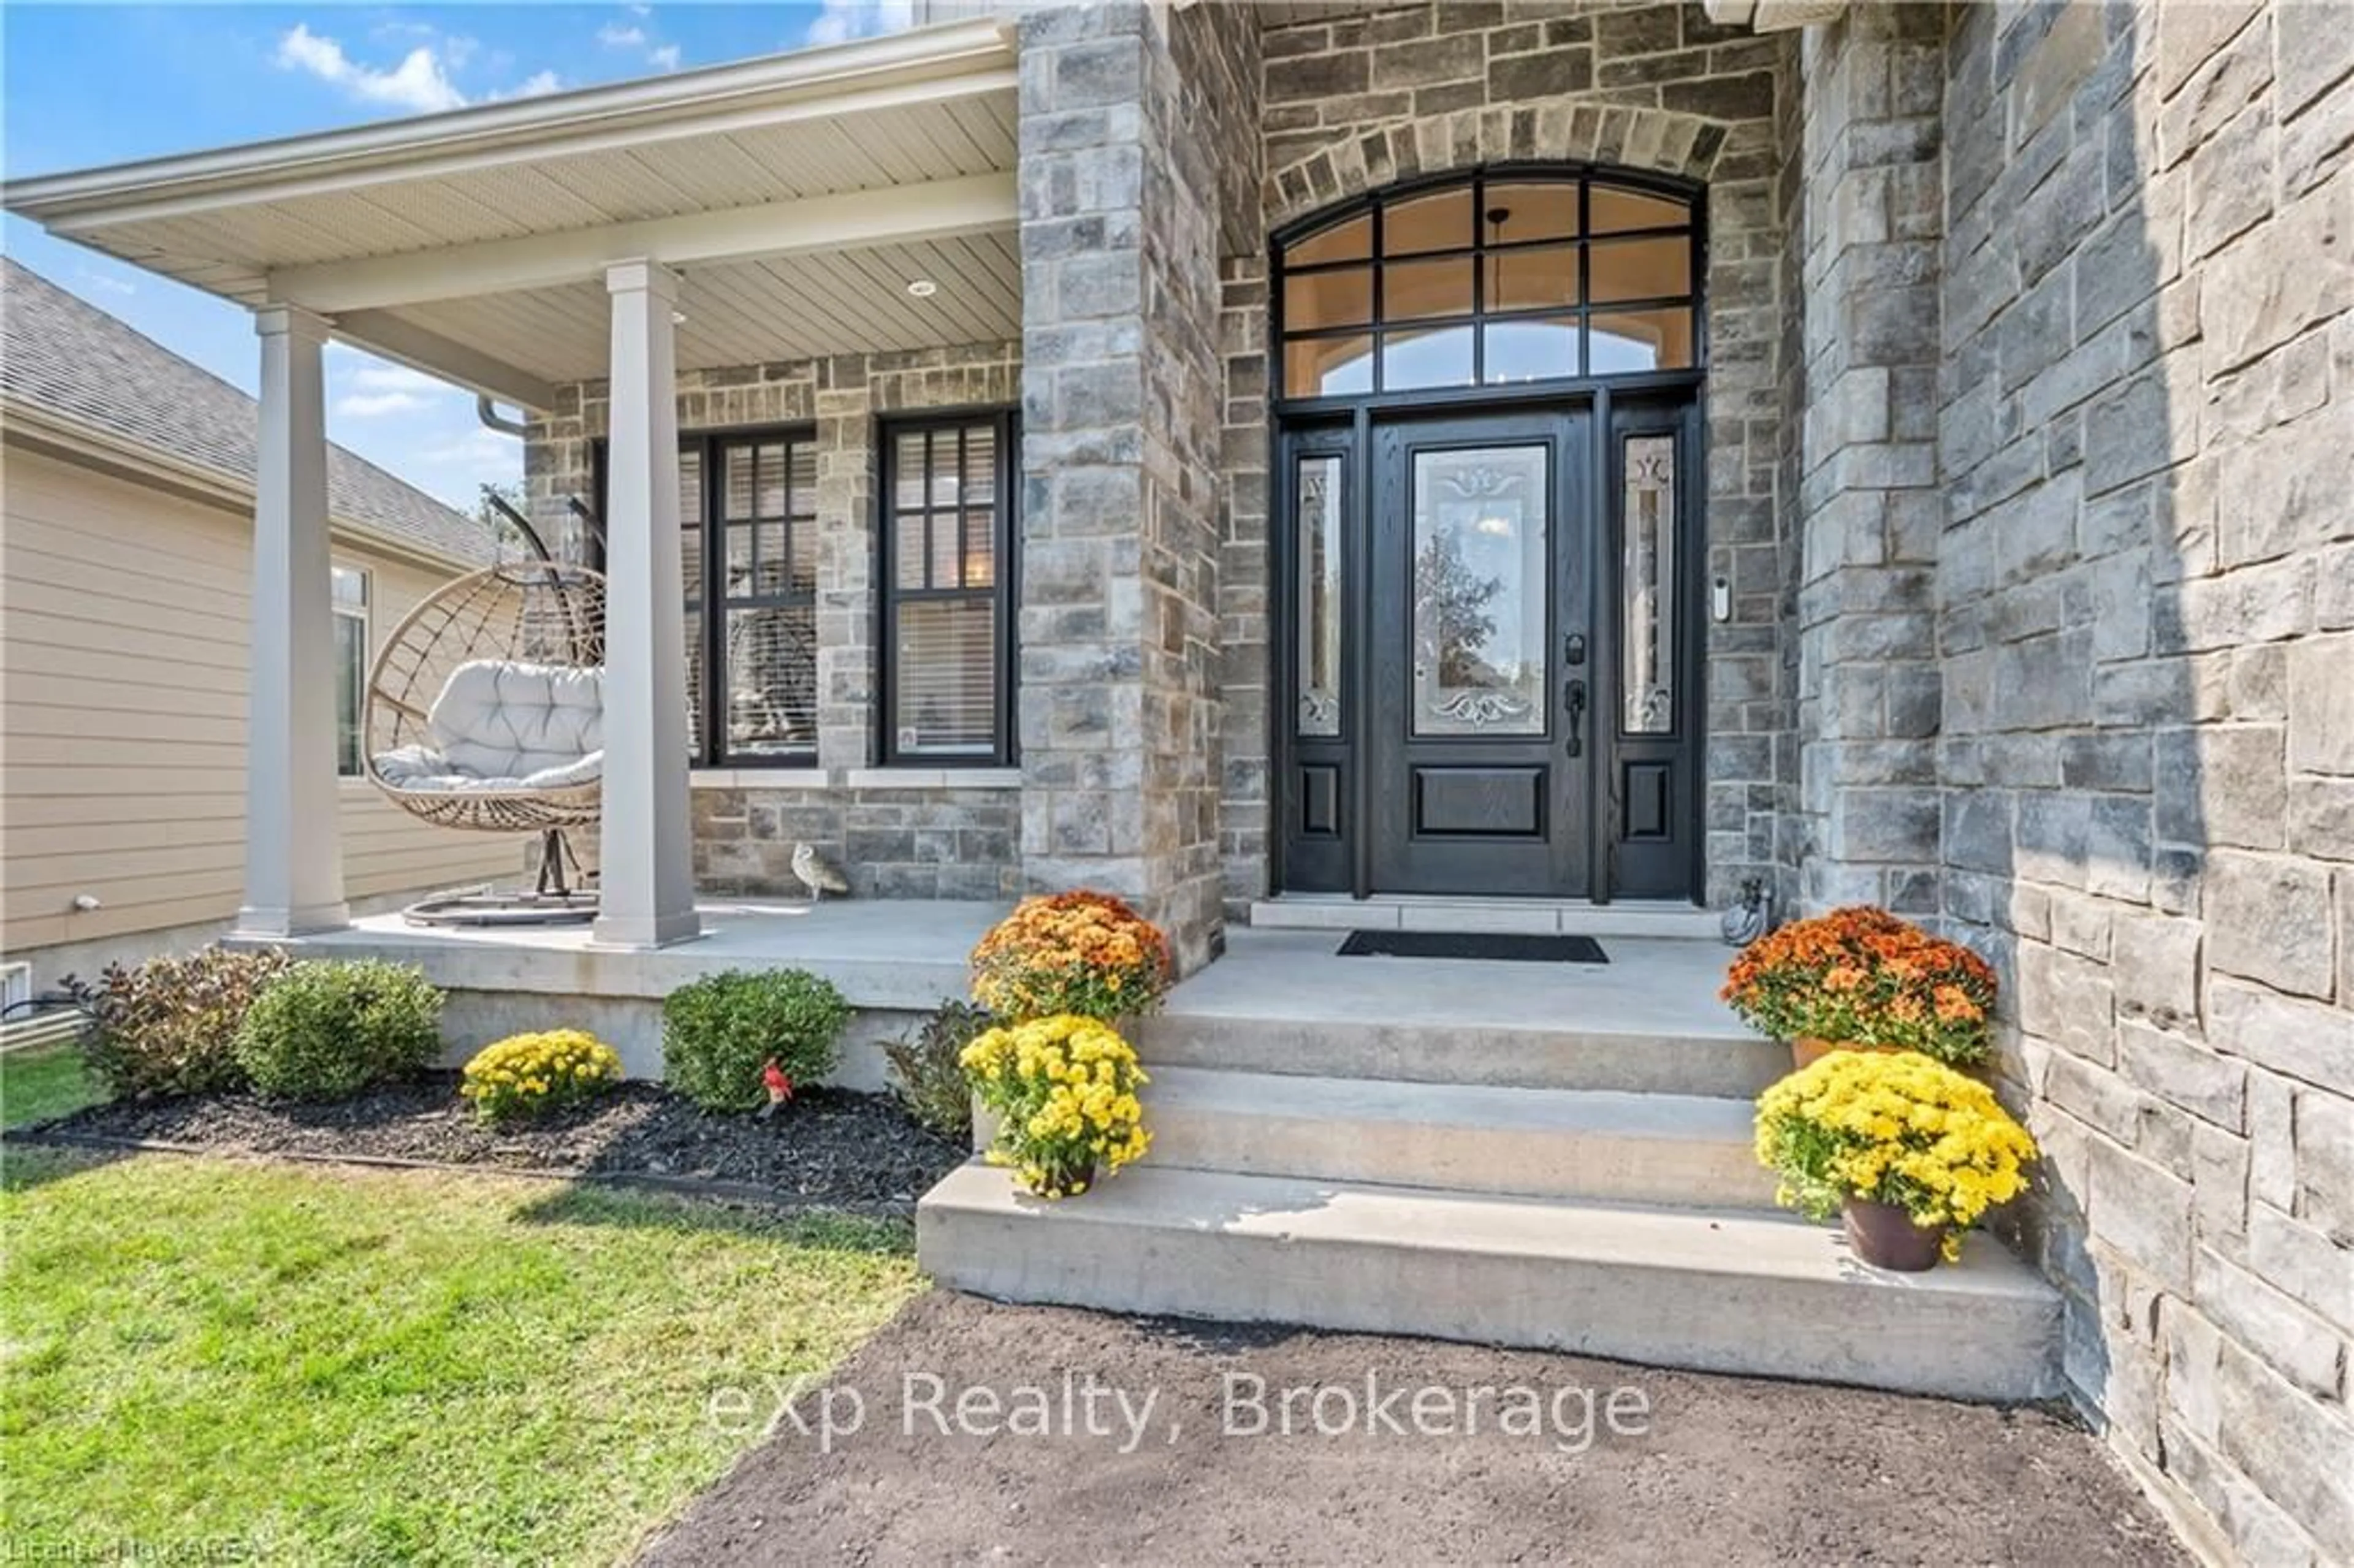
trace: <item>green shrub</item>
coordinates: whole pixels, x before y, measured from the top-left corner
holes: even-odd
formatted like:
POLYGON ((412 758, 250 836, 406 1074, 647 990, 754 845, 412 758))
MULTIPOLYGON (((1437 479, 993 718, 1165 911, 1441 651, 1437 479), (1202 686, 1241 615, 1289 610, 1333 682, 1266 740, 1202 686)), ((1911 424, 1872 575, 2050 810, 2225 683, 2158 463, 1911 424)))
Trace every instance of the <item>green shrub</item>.
POLYGON ((623 1078, 621 1061, 612 1048, 583 1030, 558 1030, 510 1036, 484 1047, 465 1065, 460 1091, 487 1123, 501 1124, 527 1120, 599 1098, 623 1078))
POLYGON ((236 1054, 254 1089, 270 1097, 297 1100, 331 1100, 350 1097, 376 1084, 416 1074, 430 1064, 441 1050, 438 1024, 443 996, 418 969, 378 960, 300 962, 268 986, 248 1012, 236 1039, 236 1054))
POLYGON ((234 1053, 235 1037, 251 1005, 268 983, 289 970, 291 960, 279 949, 209 947, 190 954, 154 958, 133 967, 108 965, 94 986, 69 977, 64 985, 90 1016, 82 1041, 91 1068, 114 1096, 126 1097, 197 1094, 241 1086, 245 1076, 234 1053))
POLYGON ((852 1011, 841 993, 826 980, 799 969, 727 971, 707 976, 673 991, 663 1001, 665 1077, 670 1086, 708 1110, 751 1111, 769 1103, 761 1073, 771 1059, 797 1086, 816 1082, 831 1071, 836 1059, 838 1037, 852 1011))
POLYGON ((961 1142, 971 1137, 971 1092, 960 1057, 965 1047, 996 1022, 992 1013, 976 1003, 946 1001, 901 1039, 884 1044, 894 1092, 914 1120, 940 1135, 961 1142))

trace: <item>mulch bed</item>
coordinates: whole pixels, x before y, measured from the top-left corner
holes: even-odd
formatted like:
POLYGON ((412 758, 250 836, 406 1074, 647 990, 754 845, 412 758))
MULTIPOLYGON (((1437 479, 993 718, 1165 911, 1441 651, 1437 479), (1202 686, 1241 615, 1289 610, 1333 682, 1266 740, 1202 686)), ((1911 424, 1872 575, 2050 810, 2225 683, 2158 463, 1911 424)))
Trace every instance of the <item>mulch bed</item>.
POLYGON ((526 1126, 493 1129, 458 1096, 456 1074, 434 1074, 416 1081, 382 1086, 348 1102, 314 1106, 272 1104, 241 1093, 97 1105, 12 1138, 122 1140, 239 1154, 489 1167, 510 1172, 645 1180, 663 1185, 789 1206, 891 1214, 910 1213, 917 1198, 966 1156, 966 1150, 912 1122, 890 1097, 807 1088, 772 1118, 713 1115, 652 1084, 628 1082, 601 1101, 526 1126))
POLYGON ((933 1292, 914 1301, 752 1452, 647 1548, 636 1568, 752 1568, 757 1565, 998 1563, 1083 1568, 1105 1563, 1397 1565, 1576 1563, 1584 1568, 1653 1568, 1663 1563, 2069 1564, 2071 1568, 2190 1568, 2190 1562, 2093 1435, 2062 1415, 1836 1387, 1658 1370, 1564 1355, 1288 1329, 1130 1319, 933 1292), (1582 1446, 1557 1435, 1579 1429, 1575 1398, 1542 1436, 1500 1431, 1494 1389, 1516 1385, 1545 1393, 1640 1392, 1645 1417, 1582 1446), (1444 1409, 1482 1386, 1490 1395, 1478 1431, 1433 1436, 1401 1401, 1377 1428, 1365 1398, 1370 1376, 1385 1391, 1439 1390, 1444 1409), (1288 1432, 1278 1421, 1285 1390, 1353 1397, 1352 1414, 1299 1399, 1288 1432), (1025 1429, 1010 1414, 1029 1394, 1043 1393, 1048 1414, 1025 1429), (1108 1393, 1089 1401, 1088 1385, 1119 1391, 1150 1417, 1132 1425, 1108 1393))

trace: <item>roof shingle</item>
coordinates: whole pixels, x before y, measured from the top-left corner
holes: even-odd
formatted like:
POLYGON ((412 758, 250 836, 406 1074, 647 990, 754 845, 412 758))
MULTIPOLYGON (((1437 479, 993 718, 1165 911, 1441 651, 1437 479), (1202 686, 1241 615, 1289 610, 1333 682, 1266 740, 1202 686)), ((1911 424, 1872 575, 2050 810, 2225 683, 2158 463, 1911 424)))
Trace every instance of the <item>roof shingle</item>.
MULTIPOLYGON (((10 397, 250 485, 255 477, 258 406, 252 397, 8 258, 0 257, 0 386, 10 397)), ((346 450, 331 444, 328 454, 329 510, 339 522, 392 542, 461 561, 490 561, 495 553, 489 529, 346 450)))

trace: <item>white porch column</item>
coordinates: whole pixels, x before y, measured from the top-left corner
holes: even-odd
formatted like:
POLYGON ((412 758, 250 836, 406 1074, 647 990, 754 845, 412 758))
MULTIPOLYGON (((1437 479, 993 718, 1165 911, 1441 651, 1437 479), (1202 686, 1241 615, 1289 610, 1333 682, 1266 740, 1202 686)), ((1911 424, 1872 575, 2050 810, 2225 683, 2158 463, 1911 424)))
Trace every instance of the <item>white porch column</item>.
POLYGON ((611 304, 610 434, 606 515, 608 587, 599 912, 593 934, 599 942, 652 948, 698 935, 693 885, 673 320, 677 278, 660 264, 640 260, 613 264, 605 273, 611 304))
POLYGON ((346 926, 340 839, 330 545, 322 362, 327 323, 298 308, 267 305, 255 313, 260 345, 260 396, 253 556, 244 900, 236 923, 239 937, 285 938, 346 926))

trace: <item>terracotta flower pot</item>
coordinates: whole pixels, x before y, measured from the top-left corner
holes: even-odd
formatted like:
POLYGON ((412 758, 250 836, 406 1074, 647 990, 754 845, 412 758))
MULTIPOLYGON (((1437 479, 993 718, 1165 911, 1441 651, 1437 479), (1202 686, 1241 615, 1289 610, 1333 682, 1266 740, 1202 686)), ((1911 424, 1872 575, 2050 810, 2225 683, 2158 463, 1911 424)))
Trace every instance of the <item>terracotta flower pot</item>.
POLYGON ((1893 1052, 1893 1047, 1866 1045, 1810 1036, 1796 1036, 1789 1042, 1795 1070, 1805 1068, 1827 1054, 1839 1050, 1893 1052))
POLYGON ((1844 1229, 1852 1250, 1862 1261, 1874 1266, 1900 1272, 1925 1272, 1939 1261, 1946 1226, 1925 1227, 1916 1224, 1908 1212, 1899 1206, 1850 1196, 1843 1204, 1844 1229))
MULTIPOLYGON (((1794 1071, 1801 1070, 1832 1052, 1842 1050, 1895 1054, 1903 1048, 1895 1046, 1872 1045, 1798 1035, 1789 1040, 1794 1071)), ((1954 1065, 1954 1070, 1994 1087, 1997 1083, 1994 1060, 1990 1057, 1978 1063, 1954 1065)))

